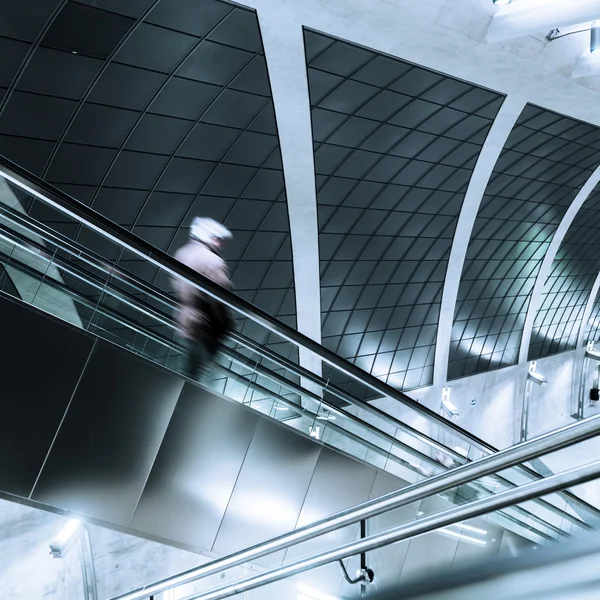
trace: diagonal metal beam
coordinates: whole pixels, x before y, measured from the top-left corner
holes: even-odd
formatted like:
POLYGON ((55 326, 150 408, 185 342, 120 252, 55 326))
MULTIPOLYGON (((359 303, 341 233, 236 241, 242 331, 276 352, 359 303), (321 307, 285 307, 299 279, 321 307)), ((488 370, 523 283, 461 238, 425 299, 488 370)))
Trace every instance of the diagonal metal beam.
POLYGON ((600 167, 598 167, 583 186, 569 207, 554 235, 538 273, 531 297, 524 326, 519 355, 519 363, 525 363, 528 358, 528 354, 535 317, 541 305, 543 290, 547 279, 550 274, 553 262, 567 232, 578 212, 596 186, 600 181, 600 167))
POLYGON ((456 302, 464 263, 475 220, 488 183, 501 152, 526 103, 522 97, 507 96, 497 116, 480 153, 466 193, 454 236, 444 287, 440 312, 434 367, 434 385, 443 385, 446 381, 447 377, 450 343, 456 302))
POLYGON ((583 314, 577 341, 577 348, 581 348, 586 341, 585 338, 586 328, 594 306, 596 298, 600 289, 600 273, 598 273, 587 301, 583 314))

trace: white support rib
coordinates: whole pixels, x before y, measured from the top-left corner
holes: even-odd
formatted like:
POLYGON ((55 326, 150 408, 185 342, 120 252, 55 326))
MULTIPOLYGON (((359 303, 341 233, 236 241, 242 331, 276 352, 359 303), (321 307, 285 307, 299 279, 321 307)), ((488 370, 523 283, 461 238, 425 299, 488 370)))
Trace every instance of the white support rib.
POLYGON ((434 367, 434 385, 443 385, 446 381, 447 377, 450 343, 456 302, 464 263, 472 231, 485 190, 500 154, 526 103, 522 97, 507 96, 497 116, 480 153, 465 196, 455 233, 445 280, 437 337, 434 367))
POLYGON ((554 259, 567 232, 580 208, 600 181, 600 167, 598 167, 583 186, 569 207, 554 235, 537 276, 531 297, 524 326, 519 355, 519 363, 526 363, 535 317, 540 306, 544 286, 549 275, 554 259))
MULTIPOLYGON (((303 33, 301 26, 279 17, 273 6, 258 13, 277 120, 286 187, 292 249, 298 331, 317 341, 321 342, 321 314, 317 206, 311 118, 303 33)), ((300 364, 317 375, 321 375, 321 361, 311 353, 300 349, 300 364)), ((260 8, 261 2, 253 2, 256 8, 260 8)))
POLYGON ((581 347, 590 340, 585 340, 585 332, 594 304, 597 295, 600 288, 600 272, 596 278, 592 288, 583 314, 577 341, 577 348, 581 347))

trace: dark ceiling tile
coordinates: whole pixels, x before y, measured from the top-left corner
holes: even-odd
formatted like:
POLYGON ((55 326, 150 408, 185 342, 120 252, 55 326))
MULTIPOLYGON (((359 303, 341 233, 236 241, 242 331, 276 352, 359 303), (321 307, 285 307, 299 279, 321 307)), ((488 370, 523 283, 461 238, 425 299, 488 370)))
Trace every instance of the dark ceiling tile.
POLYGON ((470 84, 450 78, 446 78, 422 95, 423 99, 442 105, 447 105, 457 100, 461 97, 467 95, 470 91, 474 89, 470 84))
POLYGON ((409 128, 414 128, 433 116, 436 113, 441 110, 441 107, 433 103, 422 101, 424 100, 416 99, 403 108, 389 120, 390 123, 396 125, 409 128))
POLYGON ((169 2, 160 1, 147 18, 147 22, 183 32, 199 37, 204 37, 229 11, 234 10, 232 6, 217 1, 201 2, 194 0, 169 0, 169 2))
POLYGON ((309 64, 315 56, 325 50, 329 46, 336 42, 335 41, 321 34, 304 29, 304 37, 306 57, 309 64))
POLYGON ((203 41, 177 71, 178 76, 219 85, 225 85, 252 60, 253 54, 246 51, 214 43, 210 41, 203 41))
POLYGON ((211 161, 220 161, 240 134, 239 130, 230 128, 202 123, 198 123, 186 139, 178 153, 179 156, 190 158, 194 158, 211 161))
POLYGON ((197 38, 145 23, 138 26, 116 54, 114 61, 144 68, 169 73, 184 59, 198 42, 197 38))
POLYGON ((352 152, 353 151, 349 148, 324 144, 319 148, 315 154, 315 170, 317 174, 326 175, 332 175, 335 171, 352 152))
POLYGON ((5 36, 31 42, 35 40, 52 13, 59 5, 61 0, 31 0, 27 5, 25 10, 19 2, 2 2, 0 5, 0 36, 5 36))
POLYGON ((106 185, 114 187, 121 187, 125 188, 146 190, 150 189, 158 178, 162 169, 165 165, 167 161, 167 157, 158 155, 135 152, 123 150, 119 154, 106 179, 106 185))
POLYGON ((333 91, 324 99, 320 102, 319 106, 326 109, 333 110, 348 114, 353 114, 361 105, 365 103, 378 92, 377 88, 351 80, 345 80, 333 91))
POLYGON ((120 42, 133 24, 133 19, 72 2, 67 2, 42 39, 41 45, 100 58, 107 58, 120 42))
POLYGON ((219 164, 212 174, 202 191, 203 194, 230 197, 240 197, 249 182, 256 172, 254 168, 225 164, 219 164))
POLYGON ((131 226, 138 213, 141 209, 147 195, 147 191, 112 188, 103 186, 100 190, 93 203, 92 208, 120 225, 127 226, 131 226))
POLYGON ((218 97, 215 101, 202 117, 203 122, 243 129, 256 117, 266 104, 266 98, 227 89, 225 89, 218 97))
POLYGON ((149 112, 187 119, 196 120, 208 107, 221 91, 221 87, 214 85, 176 77, 172 77, 161 90, 149 108, 149 112))
POLYGON ((46 179, 52 182, 91 185, 99 184, 115 152, 115 150, 67 143, 63 142, 60 147, 51 165, 46 179))
POLYGON ((356 71, 366 63, 374 58, 374 54, 361 48, 340 42, 337 42, 329 47, 310 63, 311 67, 324 71, 345 77, 349 76, 356 71))
POLYGON ((464 113, 448 108, 443 108, 433 115, 418 127, 419 130, 437 135, 441 135, 448 130, 450 130, 453 126, 458 124, 468 116, 464 113))
MULTIPOLYGON (((0 62, 0 86, 6 87, 10 86, 18 70, 30 47, 27 43, 0 37, 0 55, 2 59, 0 62)), ((0 13, 0 19, 3 17, 0 13)))
POLYGON ((54 146, 53 142, 36 139, 32 139, 0 135, 0 153, 19 165, 37 175, 41 174, 54 146))
POLYGON ((384 156, 364 177, 364 179, 377 182, 388 183, 392 181, 397 174, 409 164, 409 159, 393 156, 384 156))
POLYGON ((125 147, 126 149, 170 155, 174 152, 190 128, 191 123, 183 120, 169 117, 150 114, 145 114, 133 132, 125 147))
POLYGON ((396 113, 412 101, 411 97, 387 90, 383 90, 374 97, 356 112, 359 117, 364 117, 378 121, 386 121, 396 113))
POLYGON ((417 97, 440 82, 445 78, 441 75, 415 66, 413 69, 409 71, 398 80, 389 86, 392 90, 411 96, 417 97))
POLYGON ((309 80, 308 80, 311 105, 315 106, 328 94, 337 86, 345 80, 342 77, 317 70, 309 68, 309 80))
POLYGON ((445 135, 451 138, 468 141, 484 143, 480 140, 476 140, 475 136, 482 133, 486 136, 491 126, 491 121, 473 115, 468 116, 445 132, 445 135))
POLYGON ((154 192, 148 198, 138 220, 138 225, 143 226, 179 227, 182 220, 189 210, 195 199, 195 195, 191 194, 177 194, 165 192, 154 192))
POLYGON ((176 157, 169 164, 165 172, 162 176, 157 186, 156 190, 182 193, 198 194, 209 177, 215 167, 215 163, 176 157))
POLYGON ((164 75, 120 64, 110 63, 91 92, 89 99, 92 102, 136 110, 143 110, 158 90, 164 81, 164 75))
POLYGON ((328 138, 331 133, 347 118, 345 115, 338 113, 324 110, 319 108, 314 108, 311 113, 313 134, 313 139, 317 142, 321 142, 328 138))
POLYGON ((384 88, 403 75, 412 69, 412 66, 401 61, 384 56, 378 55, 376 58, 363 67, 351 77, 362 82, 384 88))
POLYGON ((274 110, 272 101, 269 101, 260 111, 256 117, 250 123, 247 128, 251 131, 273 135, 278 135, 278 133, 274 110))
POLYGON ((58 138, 77 104, 73 101, 23 92, 14 92, 0 119, 0 133, 54 140, 58 138))
POLYGON ((156 226, 150 226, 152 227, 136 225, 132 232, 154 246, 164 251, 168 249, 169 244, 172 238, 174 232, 173 228, 156 226))
POLYGON ((63 51, 40 47, 35 52, 18 83, 18 89, 62 97, 77 99, 81 98, 104 63, 101 60, 63 51))
POLYGON ((123 2, 122 0, 70 0, 82 4, 86 5, 131 17, 136 19, 142 15, 156 0, 127 0, 127 2, 123 2))
POLYGON ((401 140, 409 134, 410 130, 392 125, 384 124, 376 130, 366 141, 361 144, 361 148, 382 153, 386 153, 392 148, 401 140))
POLYGON ((262 43, 259 30, 257 17, 255 12, 240 8, 236 8, 209 36, 211 40, 253 52, 257 52, 262 49, 262 43))
POLYGON ((336 176, 349 178, 362 179, 371 168, 381 159, 381 155, 363 150, 355 150, 338 168, 336 171, 336 176))
POLYGON ((268 135, 245 131, 236 141, 223 160, 226 162, 253 167, 259 167, 273 152, 278 146, 278 141, 277 137, 268 135))
POLYGON ((470 114, 481 110, 489 104, 498 99, 498 94, 490 91, 479 88, 472 88, 469 92, 453 101, 449 106, 452 108, 463 111, 470 114))
POLYGON ((262 200, 274 201, 278 199, 284 190, 283 172, 261 168, 249 183, 242 195, 243 198, 262 200))
POLYGON ((414 158, 428 146, 436 141, 436 136, 424 132, 416 131, 412 131, 395 146, 390 152, 390 154, 407 158, 414 158))
POLYGON ((84 144, 112 147, 116 148, 120 146, 138 118, 138 112, 88 103, 85 103, 80 109, 67 134, 66 141, 84 144))
POLYGON ((238 90, 264 96, 271 96, 271 91, 265 58, 262 54, 256 56, 231 83, 228 87, 238 90))
MULTIPOLYGON (((254 232, 261 228, 264 219, 272 205, 270 203, 241 199, 236 201, 231 211, 227 217, 227 225, 232 231, 241 230, 246 230, 254 232)), ((287 227, 284 229, 274 229, 271 231, 287 231, 287 227)))
POLYGON ((329 143, 342 145, 352 147, 358 146, 369 137, 380 124, 378 122, 358 117, 350 117, 335 131, 327 141, 329 143))

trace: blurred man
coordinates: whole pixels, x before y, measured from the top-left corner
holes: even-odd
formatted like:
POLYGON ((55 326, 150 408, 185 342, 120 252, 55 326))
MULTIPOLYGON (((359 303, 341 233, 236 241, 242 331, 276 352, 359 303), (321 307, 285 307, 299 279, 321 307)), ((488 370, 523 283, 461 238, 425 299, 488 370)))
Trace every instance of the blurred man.
MULTIPOLYGON (((213 362, 220 342, 234 326, 234 318, 230 309, 183 280, 177 277, 174 281, 174 287, 181 305, 176 317, 179 325, 181 335, 186 341, 188 352, 184 375, 195 380, 205 372, 209 364, 213 362)), ((196 217, 191 224, 189 241, 175 253, 175 259, 224 288, 230 289, 230 281, 227 266, 220 253, 223 242, 232 238, 231 231, 213 219, 196 217)))

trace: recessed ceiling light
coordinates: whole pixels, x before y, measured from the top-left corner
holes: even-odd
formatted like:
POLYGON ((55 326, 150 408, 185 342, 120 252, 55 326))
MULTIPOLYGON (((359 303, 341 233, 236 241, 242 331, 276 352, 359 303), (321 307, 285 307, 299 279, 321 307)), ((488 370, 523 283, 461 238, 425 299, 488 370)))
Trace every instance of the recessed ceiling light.
POLYGON ((492 0, 493 4, 501 6, 502 5, 507 5, 511 4, 512 0, 492 0))

